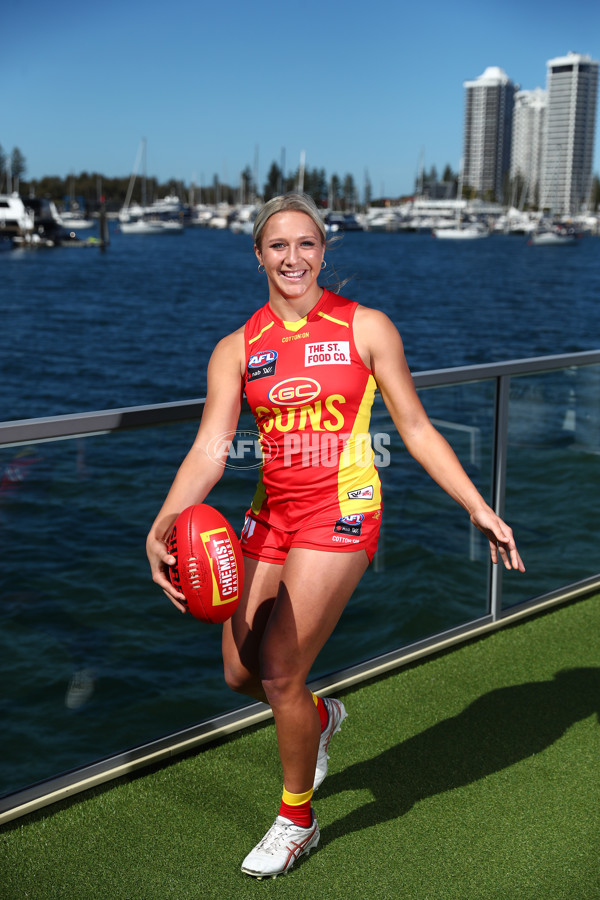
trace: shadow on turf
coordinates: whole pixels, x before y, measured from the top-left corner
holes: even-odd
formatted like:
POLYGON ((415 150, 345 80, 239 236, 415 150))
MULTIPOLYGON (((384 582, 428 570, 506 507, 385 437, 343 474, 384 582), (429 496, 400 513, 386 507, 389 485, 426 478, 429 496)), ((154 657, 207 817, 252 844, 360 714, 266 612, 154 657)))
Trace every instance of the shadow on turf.
POLYGON ((390 748, 378 755, 350 766, 341 772, 329 775, 318 792, 317 799, 349 790, 370 789, 374 799, 321 830, 324 843, 356 830, 360 830, 404 815, 419 800, 475 782, 544 750, 560 738, 571 725, 595 713, 600 717, 600 668, 570 668, 557 672, 552 680, 501 688, 483 695, 454 717, 444 720, 398 745, 390 748))

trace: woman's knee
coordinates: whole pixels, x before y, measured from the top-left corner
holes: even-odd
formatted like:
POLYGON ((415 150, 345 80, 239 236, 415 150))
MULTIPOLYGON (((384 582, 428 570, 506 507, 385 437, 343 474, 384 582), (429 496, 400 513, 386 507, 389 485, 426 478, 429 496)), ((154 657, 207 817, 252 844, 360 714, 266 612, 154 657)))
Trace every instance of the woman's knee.
POLYGON ((277 669, 277 671, 268 666, 266 672, 252 671, 245 666, 242 661, 236 658, 231 659, 224 658, 224 678, 227 685, 232 691, 253 696, 259 692, 275 700, 294 690, 296 685, 302 686, 304 680, 302 676, 295 677, 289 671, 277 669))
POLYGON ((292 666, 286 666, 275 670, 269 667, 263 670, 261 676, 261 684, 269 703, 273 707, 283 704, 298 702, 299 696, 306 692, 306 676, 304 672, 297 670, 292 666))
POLYGON ((251 672, 238 661, 232 661, 224 660, 224 676, 226 684, 232 691, 252 696, 256 694, 257 688, 260 688, 260 680, 257 674, 251 672))

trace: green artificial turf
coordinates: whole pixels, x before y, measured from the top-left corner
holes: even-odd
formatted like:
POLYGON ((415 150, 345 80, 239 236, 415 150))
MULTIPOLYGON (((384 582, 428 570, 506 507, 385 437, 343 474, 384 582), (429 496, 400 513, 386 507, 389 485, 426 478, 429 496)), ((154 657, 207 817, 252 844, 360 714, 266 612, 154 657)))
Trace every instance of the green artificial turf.
POLYGON ((0 897, 4 900, 148 900, 265 897, 336 900, 404 898, 433 900, 596 900, 600 897, 600 597, 567 605, 344 693, 349 718, 331 745, 330 773, 315 797, 314 806, 321 829, 321 845, 284 877, 259 883, 239 872, 242 858, 270 825, 278 809, 281 781, 273 724, 254 729, 139 777, 99 788, 5 826, 0 834, 0 897))

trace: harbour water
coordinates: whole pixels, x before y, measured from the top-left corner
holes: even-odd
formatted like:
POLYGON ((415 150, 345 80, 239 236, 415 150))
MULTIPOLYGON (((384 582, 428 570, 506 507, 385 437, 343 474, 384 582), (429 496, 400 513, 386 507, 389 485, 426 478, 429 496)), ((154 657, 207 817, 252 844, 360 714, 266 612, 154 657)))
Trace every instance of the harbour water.
MULTIPOLYGON (((225 231, 190 229, 177 236, 125 236, 114 232, 109 250, 61 248, 48 252, 14 251, 1 257, 3 327, 0 336, 0 370, 3 388, 0 400, 0 421, 191 398, 203 395, 207 357, 218 338, 241 324, 265 298, 265 281, 258 272, 250 238, 225 231)), ((348 233, 327 253, 329 281, 350 278, 344 293, 362 303, 384 309, 403 334, 407 357, 412 371, 588 349, 598 346, 598 303, 600 275, 600 240, 586 238, 575 248, 529 248, 525 237, 494 236, 482 242, 438 242, 426 234, 348 233)))
MULTIPOLYGON (((0 572, 3 741, 0 794, 183 727, 241 703, 222 685, 218 633, 178 615, 149 581, 143 548, 146 530, 196 429, 193 424, 0 451, 0 531, 9 550, 0 572)), ((258 273, 250 238, 225 231, 191 229, 178 236, 126 236, 113 232, 108 250, 71 248, 4 253, 0 259, 3 327, 0 331, 0 421, 189 399, 204 396, 207 357, 218 338, 239 326, 266 297, 264 277, 258 273)), ((327 251, 326 282, 349 279, 342 293, 387 312, 403 334, 408 361, 414 371, 598 348, 598 297, 600 293, 600 241, 589 237, 573 248, 528 247, 525 237, 495 236, 476 242, 438 242, 424 234, 347 233, 327 251)), ((382 474, 386 496, 384 557, 370 572, 315 670, 319 675, 482 614, 486 586, 485 547, 473 548, 464 515, 403 460, 382 474), (473 564, 456 573, 456 561, 466 553, 473 564), (435 520, 444 515, 443 533, 436 535, 435 520)), ((574 454, 561 438, 544 448, 529 435, 527 461, 514 471, 513 509, 529 569, 573 581, 597 570, 592 513, 569 512, 574 483, 564 469, 577 470, 592 495, 600 487, 596 454, 574 454), (580 558, 560 559, 548 534, 558 522, 562 531, 581 529, 580 558), (560 487, 548 516, 531 515, 531 506, 542 502, 548 479, 560 487)), ((224 479, 210 499, 238 525, 251 496, 255 473, 237 471, 224 479)), ((448 435, 483 491, 489 490, 489 459, 470 459, 460 433, 448 435)), ((489 386, 457 392, 450 405, 490 408, 489 386)), ((549 420, 561 424, 567 411, 564 379, 557 387, 549 420)), ((382 429, 387 427, 384 410, 376 409, 382 429)), ((431 413, 445 405, 433 397, 431 413)))

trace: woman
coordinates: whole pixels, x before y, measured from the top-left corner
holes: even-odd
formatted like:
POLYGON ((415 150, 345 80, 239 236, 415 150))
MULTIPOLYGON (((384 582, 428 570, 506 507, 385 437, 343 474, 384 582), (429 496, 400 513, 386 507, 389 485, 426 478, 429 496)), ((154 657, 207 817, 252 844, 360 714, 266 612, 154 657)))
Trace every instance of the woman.
POLYGON ((203 500, 222 475, 224 460, 210 450, 234 436, 244 391, 254 412, 263 448, 262 475, 241 536, 246 569, 244 593, 238 609, 222 630, 225 679, 231 688, 272 706, 285 785, 279 813, 271 829, 243 861, 242 871, 256 877, 279 875, 319 842, 319 829, 311 807, 311 795, 326 775, 328 743, 347 714, 340 700, 316 698, 305 685, 310 670, 375 552, 381 520, 381 490, 368 438, 369 414, 376 386, 407 448, 438 484, 468 512, 472 522, 488 537, 493 562, 525 571, 510 528, 495 514, 474 487, 446 440, 433 428, 416 394, 396 327, 382 312, 364 307, 321 288, 317 282, 326 249, 326 231, 314 202, 303 195, 290 194, 270 200, 259 212, 254 227, 255 254, 268 282, 269 301, 241 328, 219 341, 209 361, 206 402, 197 437, 183 462, 148 537, 147 548, 154 579, 181 612, 183 597, 170 584, 167 568, 175 563, 164 542, 179 511, 203 500))

